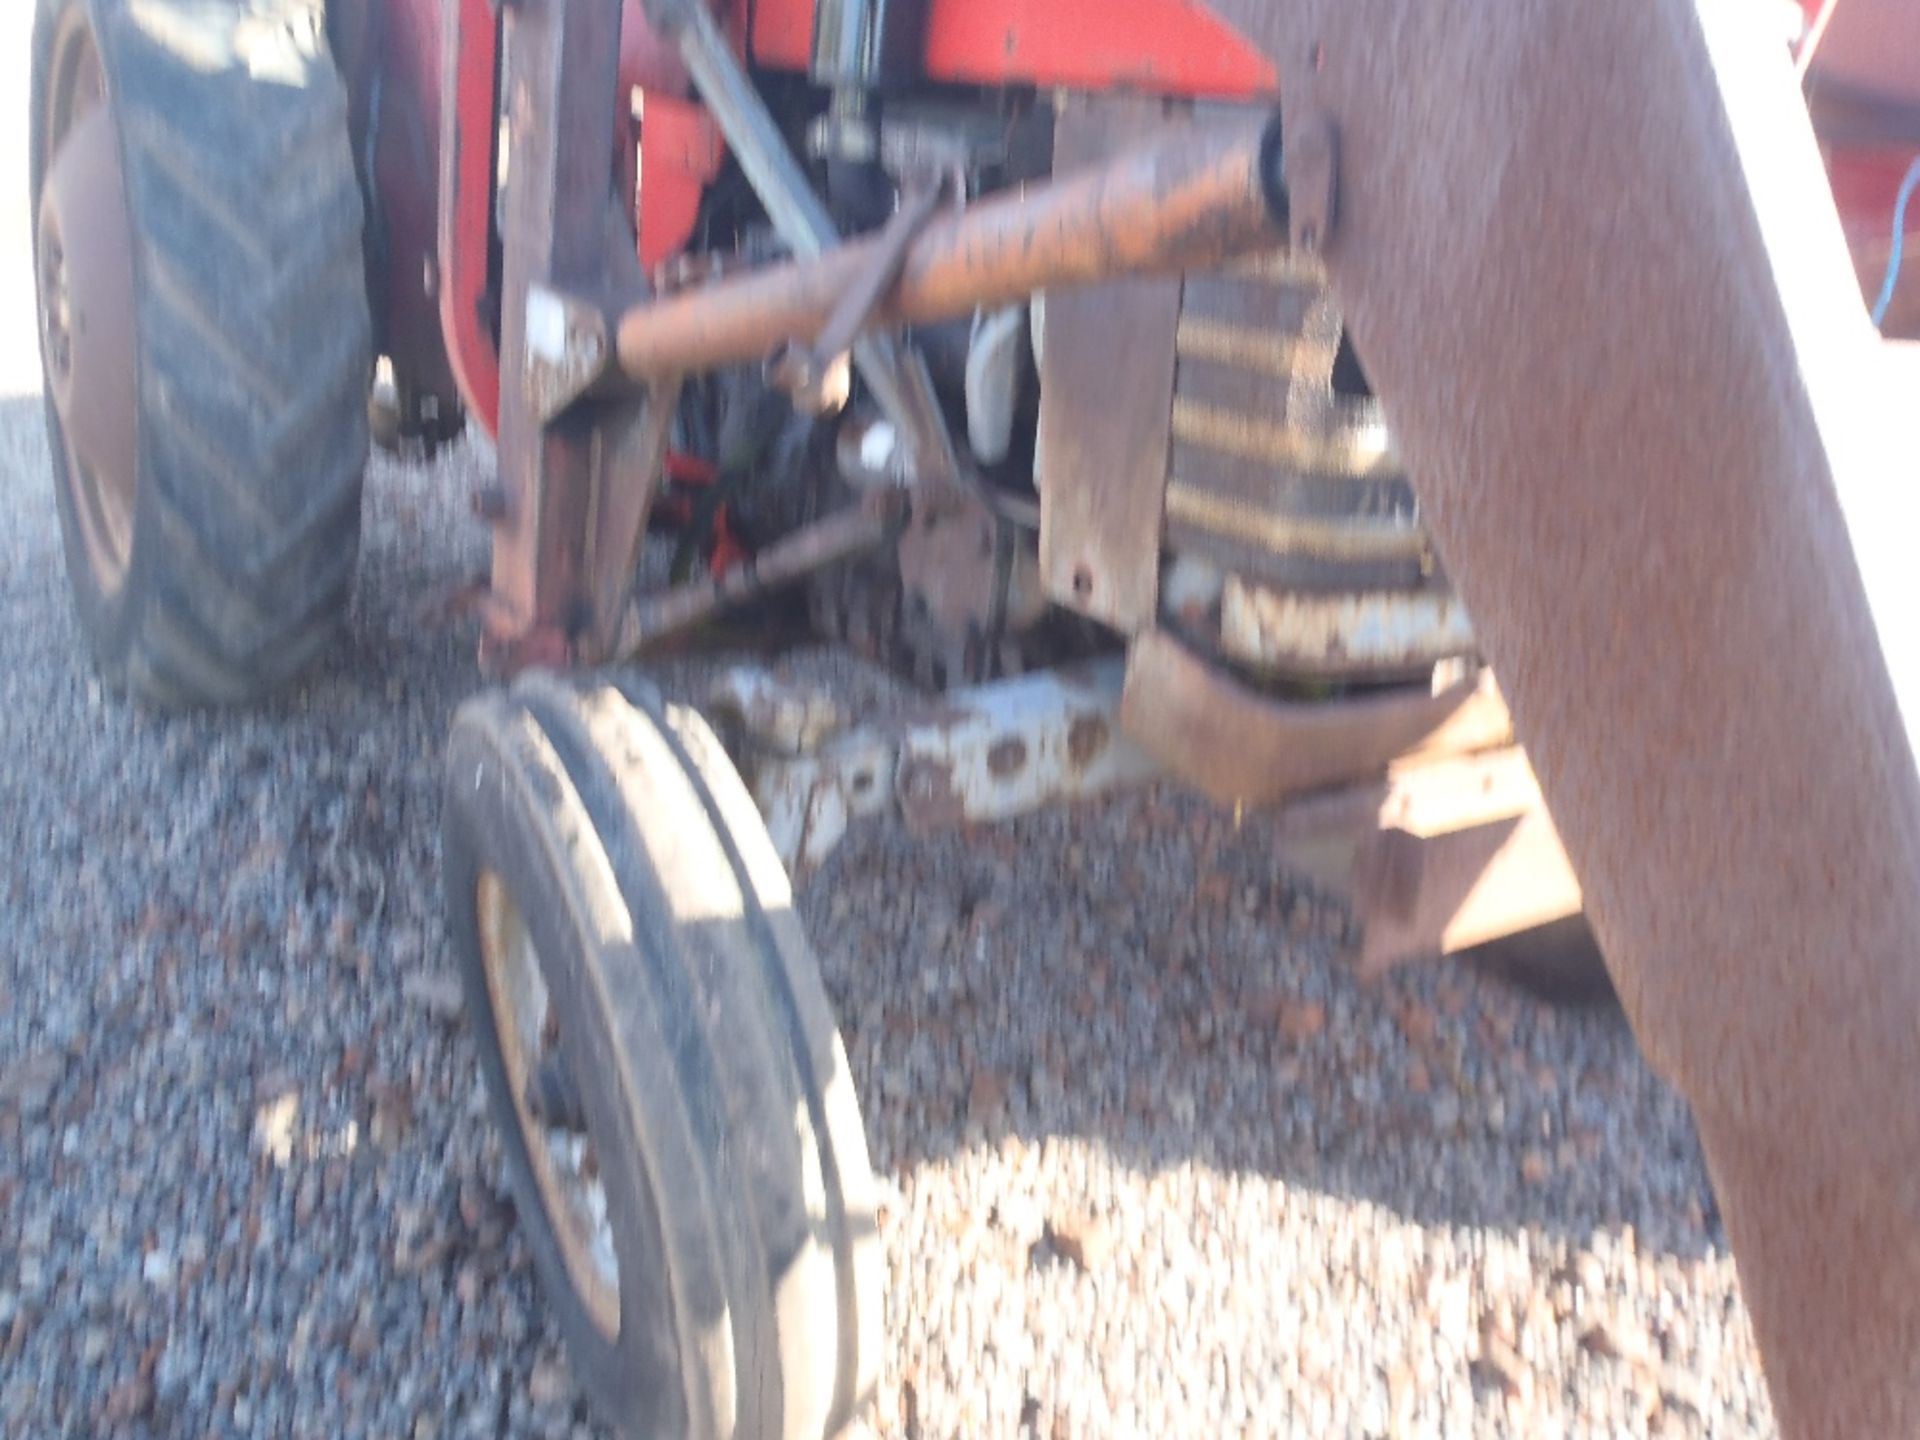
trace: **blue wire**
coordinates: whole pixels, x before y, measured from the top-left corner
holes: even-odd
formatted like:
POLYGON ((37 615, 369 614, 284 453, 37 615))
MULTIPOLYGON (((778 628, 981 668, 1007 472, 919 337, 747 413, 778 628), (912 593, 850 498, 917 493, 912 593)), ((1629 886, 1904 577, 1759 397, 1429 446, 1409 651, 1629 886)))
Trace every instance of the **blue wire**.
POLYGON ((1920 186, 1920 158, 1916 158, 1906 173, 1899 191, 1894 216, 1892 242, 1886 274, 1872 311, 1872 321, 1876 327, 1882 325, 1892 302, 1902 265, 1907 206, 1917 186, 1920 186))

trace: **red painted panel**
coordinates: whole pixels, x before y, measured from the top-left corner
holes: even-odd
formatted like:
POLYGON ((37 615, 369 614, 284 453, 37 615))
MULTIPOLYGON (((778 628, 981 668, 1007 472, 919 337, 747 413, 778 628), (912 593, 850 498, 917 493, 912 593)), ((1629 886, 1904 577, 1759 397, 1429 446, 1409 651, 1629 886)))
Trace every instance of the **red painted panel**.
MULTIPOLYGON (((1870 304, 1881 289, 1892 246, 1892 224, 1899 186, 1917 152, 1904 149, 1882 148, 1833 151, 1828 156, 1829 175, 1866 302, 1870 304)), ((1903 266, 1882 331, 1888 338, 1920 339, 1920 203, 1909 204, 1905 229, 1903 266)))
POLYGON ((934 4, 929 18, 928 65, 933 76, 990 84, 1020 81, 1075 88, 1128 88, 1150 92, 1237 98, 1277 92, 1278 80, 1272 64, 1229 26, 1193 0, 1141 0, 1121 6, 1106 0, 1003 0, 993 5, 974 0, 948 0, 934 4))
POLYGON ((680 251, 693 234, 704 189, 718 174, 725 151, 716 127, 704 105, 646 91, 641 122, 638 223, 640 260, 644 271, 650 276, 657 265, 680 251))
POLYGON ((454 0, 448 9, 442 77, 441 208, 439 229, 441 326, 449 358, 469 412, 491 433, 497 433, 500 392, 499 360, 496 342, 481 314, 487 290, 493 201, 493 160, 496 123, 495 67, 498 50, 498 21, 487 0, 454 0))
MULTIPOLYGON (((1122 88, 1153 93, 1235 99, 1276 94, 1279 80, 1272 64, 1236 31, 1195 0, 1005 0, 932 0, 928 21, 927 77, 940 82, 1053 86, 1084 89, 1122 88)), ((757 65, 794 71, 807 68, 814 0, 755 0, 751 47, 757 65)))
POLYGON ((752 57, 755 63, 772 69, 801 70, 807 69, 810 53, 814 0, 752 0, 750 31, 752 57))

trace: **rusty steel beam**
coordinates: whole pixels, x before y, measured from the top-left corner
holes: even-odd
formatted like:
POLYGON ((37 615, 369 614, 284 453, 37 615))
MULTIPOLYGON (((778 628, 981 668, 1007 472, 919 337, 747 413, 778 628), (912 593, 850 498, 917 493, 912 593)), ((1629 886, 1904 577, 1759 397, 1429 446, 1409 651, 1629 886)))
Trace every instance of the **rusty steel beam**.
POLYGON ((1373 780, 1396 762, 1486 749, 1506 744, 1511 739, 1511 717, 1491 674, 1461 681, 1436 695, 1410 685, 1331 700, 1289 701, 1256 691, 1194 652, 1167 631, 1156 629, 1136 635, 1129 650, 1120 719, 1124 733, 1177 777, 1223 805, 1276 805, 1321 788, 1373 780))
POLYGON ((607 222, 613 203, 612 167, 595 162, 605 151, 616 98, 620 7, 600 0, 527 0, 507 10, 506 102, 511 148, 504 226, 499 471, 506 502, 494 523, 492 590, 484 659, 507 670, 530 663, 567 664, 589 599, 589 544, 596 489, 606 481, 599 427, 612 418, 580 407, 556 420, 542 403, 541 296, 604 293, 632 256, 616 260, 607 222))
POLYGON ((1317 792, 1289 802, 1277 816, 1279 851, 1292 869, 1311 877, 1329 891, 1346 895, 1361 934, 1350 959, 1356 974, 1369 981, 1402 964, 1429 960, 1568 920, 1583 909, 1582 892, 1523 750, 1512 745, 1437 758, 1419 757, 1395 765, 1380 779, 1317 792))
MULTIPOLYGON (((912 241, 893 292, 866 317, 869 330, 951 318, 1025 298, 1040 289, 1127 274, 1164 273, 1219 264, 1242 254, 1272 247, 1286 235, 1275 121, 1252 117, 1244 123, 1182 133, 1137 148, 1100 167, 934 220, 912 241)), ((619 366, 630 377, 642 380, 768 358, 785 343, 810 344, 827 323, 841 297, 884 261, 885 237, 869 236, 827 250, 815 259, 782 264, 633 307, 619 319, 616 348, 619 366)))
POLYGON ((1544 804, 1515 816, 1425 837, 1389 827, 1372 836, 1356 854, 1352 902, 1363 932, 1352 963, 1362 979, 1377 977, 1397 965, 1435 955, 1449 955, 1581 915, 1584 903, 1580 886, 1544 804))
POLYGON ((1386 783, 1356 846, 1345 882, 1364 932, 1353 961, 1358 974, 1368 979, 1399 963, 1458 951, 1580 914, 1583 896, 1523 752, 1512 747, 1398 768, 1386 783))
POLYGON ((1753 6, 1728 0, 1301 0, 1214 0, 1278 61, 1289 105, 1329 114, 1340 130, 1341 212, 1324 257, 1445 561, 1499 674, 1641 1046, 1693 1106, 1785 1436, 1920 1435, 1920 785, 1902 701, 1917 701, 1911 526, 1896 509, 1911 492, 1912 400, 1893 402, 1786 50, 1753 6))

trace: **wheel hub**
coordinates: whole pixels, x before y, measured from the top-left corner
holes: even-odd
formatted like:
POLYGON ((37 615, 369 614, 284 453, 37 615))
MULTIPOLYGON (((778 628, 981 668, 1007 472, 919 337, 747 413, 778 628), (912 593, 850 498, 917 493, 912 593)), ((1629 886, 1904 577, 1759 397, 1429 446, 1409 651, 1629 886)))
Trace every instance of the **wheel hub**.
POLYGON ((71 377, 72 355, 72 332, 71 300, 64 250, 56 233, 48 237, 43 245, 41 273, 43 300, 42 343, 48 377, 58 390, 67 388, 71 377))
POLYGON ((91 34, 76 11, 55 38, 48 94, 37 244, 42 354, 48 390, 58 422, 67 483, 94 581, 104 593, 118 589, 130 560, 137 470, 134 299, 131 240, 117 139, 91 34))

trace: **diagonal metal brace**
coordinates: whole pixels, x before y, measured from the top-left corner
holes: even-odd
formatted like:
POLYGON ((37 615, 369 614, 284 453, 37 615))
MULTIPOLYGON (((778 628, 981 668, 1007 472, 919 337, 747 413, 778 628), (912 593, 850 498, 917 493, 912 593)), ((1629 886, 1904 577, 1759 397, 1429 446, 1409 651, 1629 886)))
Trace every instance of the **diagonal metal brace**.
POLYGON ((843 408, 850 392, 850 362, 852 349, 880 306, 896 289, 914 241, 938 211, 949 187, 944 176, 929 185, 908 192, 878 238, 876 262, 838 301, 811 348, 790 342, 781 348, 769 366, 769 378, 790 397, 797 408, 808 414, 826 414, 843 408))
MULTIPOLYGON (((801 258, 814 258, 839 244, 838 230, 707 5, 690 0, 646 0, 646 14, 657 30, 675 41, 699 92, 782 240, 801 258)), ((883 410, 909 440, 917 477, 930 480, 950 478, 958 472, 958 458, 922 355, 895 334, 876 333, 863 336, 853 348, 853 360, 883 410)))

